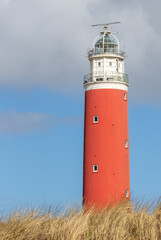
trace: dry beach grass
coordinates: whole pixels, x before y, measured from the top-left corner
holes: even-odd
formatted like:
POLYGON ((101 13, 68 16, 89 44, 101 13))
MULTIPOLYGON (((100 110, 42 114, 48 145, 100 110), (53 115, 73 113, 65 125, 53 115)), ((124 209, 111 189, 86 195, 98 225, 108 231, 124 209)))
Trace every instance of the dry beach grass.
POLYGON ((81 210, 77 208, 72 208, 60 213, 56 210, 41 210, 31 209, 16 211, 8 217, 3 217, 0 222, 0 240, 72 240, 113 240, 161 240, 161 206, 160 202, 156 206, 148 205, 142 205, 136 204, 131 207, 129 203, 121 203, 112 208, 107 208, 102 211, 97 211, 94 209, 87 211, 81 210))

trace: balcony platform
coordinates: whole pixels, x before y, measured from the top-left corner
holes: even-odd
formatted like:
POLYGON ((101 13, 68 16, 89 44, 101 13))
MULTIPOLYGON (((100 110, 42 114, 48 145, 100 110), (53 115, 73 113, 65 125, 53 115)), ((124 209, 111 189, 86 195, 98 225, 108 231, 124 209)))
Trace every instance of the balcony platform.
POLYGON ((84 85, 89 84, 87 83, 102 82, 121 82, 127 84, 125 85, 129 85, 129 81, 128 76, 127 74, 114 72, 115 73, 108 74, 110 73, 101 73, 98 75, 94 75, 90 73, 85 75, 84 78, 84 85))

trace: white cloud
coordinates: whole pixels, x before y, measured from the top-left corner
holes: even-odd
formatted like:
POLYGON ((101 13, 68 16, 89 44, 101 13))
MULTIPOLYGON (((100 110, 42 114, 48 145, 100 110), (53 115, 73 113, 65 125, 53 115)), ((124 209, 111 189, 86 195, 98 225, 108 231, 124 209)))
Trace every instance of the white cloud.
POLYGON ((85 57, 87 48, 91 46, 94 38, 98 34, 99 28, 91 28, 90 24, 121 20, 123 24, 113 27, 113 31, 119 31, 119 37, 122 46, 125 44, 128 57, 126 61, 126 69, 130 76, 131 87, 130 88, 130 95, 135 100, 139 99, 153 101, 160 100, 160 93, 161 83, 160 79, 161 71, 160 65, 161 59, 161 48, 160 44, 161 32, 160 25, 161 17, 160 12, 161 6, 161 2, 158 0, 153 5, 150 0, 137 1, 99 0, 72 0, 68 1, 64 0, 59 1, 51 0, 4 0, 0 2, 0 86, 4 85, 11 87, 29 87, 35 85, 41 85, 54 90, 67 91, 82 88, 83 75, 89 72, 89 68, 88 61, 85 57))
POLYGON ((54 119, 52 116, 42 113, 35 113, 29 112, 21 113, 13 112, 9 112, 3 113, 5 112, 0 112, 0 133, 11 133, 15 134, 28 133, 36 132, 42 130, 46 130, 51 127, 51 120, 54 119))
POLYGON ((8 111, 10 112, 0 112, 0 134, 17 134, 32 133, 42 131, 50 131, 56 127, 60 124, 69 124, 76 125, 81 123, 81 118, 75 116, 71 117, 65 116, 67 117, 58 118, 53 114, 48 114, 40 112, 36 113, 32 112, 23 112, 21 113, 13 111, 8 111))

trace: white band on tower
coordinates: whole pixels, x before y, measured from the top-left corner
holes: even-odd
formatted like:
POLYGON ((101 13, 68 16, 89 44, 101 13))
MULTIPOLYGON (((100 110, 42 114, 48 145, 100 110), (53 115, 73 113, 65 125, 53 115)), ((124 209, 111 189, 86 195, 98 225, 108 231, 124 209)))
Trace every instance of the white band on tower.
POLYGON ((87 91, 97 89, 116 89, 121 90, 128 91, 128 87, 125 83, 121 82, 93 82, 95 83, 91 83, 85 84, 85 91, 87 91))

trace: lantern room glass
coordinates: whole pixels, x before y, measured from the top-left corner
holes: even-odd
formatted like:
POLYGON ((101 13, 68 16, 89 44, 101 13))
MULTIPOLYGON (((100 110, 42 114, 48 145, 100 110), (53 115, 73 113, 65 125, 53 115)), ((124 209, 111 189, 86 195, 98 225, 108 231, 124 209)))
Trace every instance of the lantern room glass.
POLYGON ((116 38, 111 34, 105 34, 103 35, 102 35, 98 38, 97 39, 95 43, 94 44, 94 50, 96 54, 111 53, 118 53, 118 42, 116 38))

